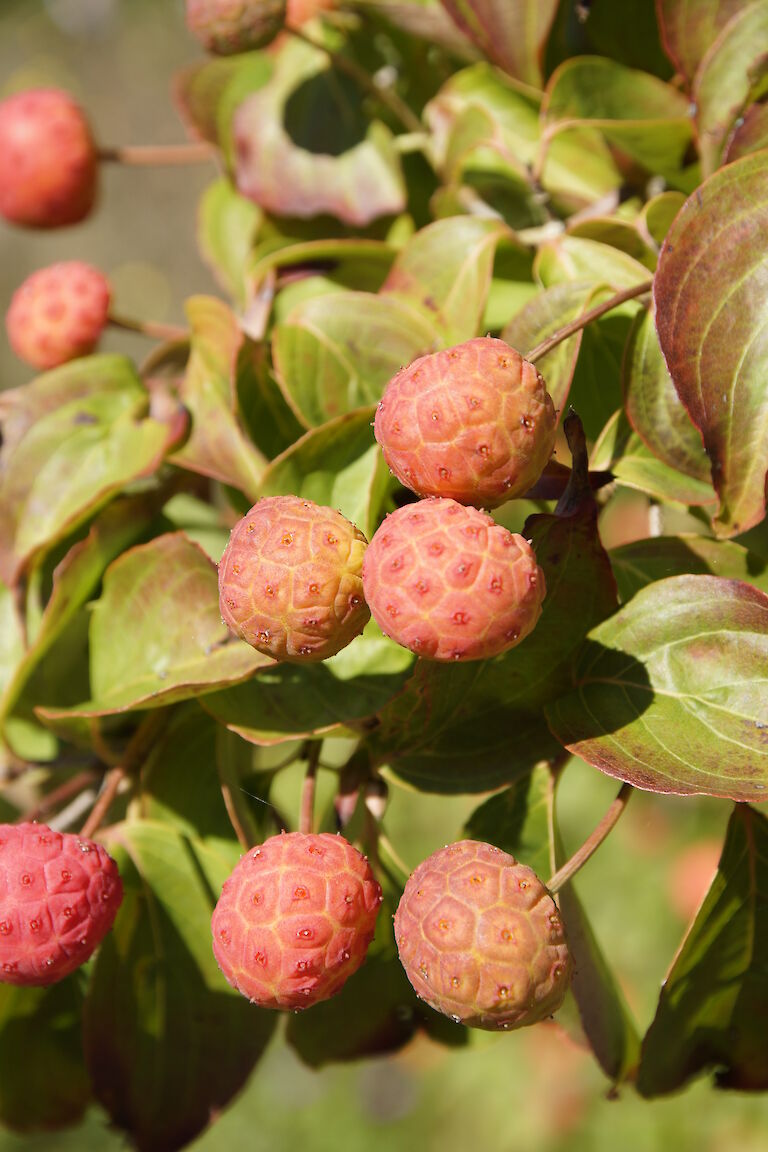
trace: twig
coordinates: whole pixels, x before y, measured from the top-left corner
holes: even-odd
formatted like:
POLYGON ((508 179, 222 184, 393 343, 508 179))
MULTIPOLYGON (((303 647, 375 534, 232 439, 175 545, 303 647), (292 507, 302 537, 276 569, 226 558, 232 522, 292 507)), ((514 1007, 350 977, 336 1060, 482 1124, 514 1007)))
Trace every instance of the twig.
POLYGON ((168 723, 171 709, 164 708, 150 711, 141 722, 127 744, 120 764, 111 769, 104 778, 104 783, 91 812, 82 829, 80 835, 85 838, 90 838, 98 830, 112 803, 116 796, 123 779, 131 776, 139 769, 156 738, 168 723))
POLYGON ((110 770, 105 777, 103 786, 93 807, 80 832, 80 836, 85 839, 91 838, 100 826, 114 799, 125 776, 125 772, 122 766, 118 766, 110 770))
POLYGON ((361 90, 383 103, 409 133, 424 134, 424 125, 420 119, 392 88, 377 85, 370 75, 353 60, 327 47, 302 31, 295 28, 285 29, 292 35, 317 51, 324 53, 338 70, 346 73, 358 86, 361 90))
POLYGON ((150 321, 141 321, 110 312, 109 317, 109 323, 116 328, 141 334, 151 339, 163 341, 184 341, 189 339, 189 330, 179 326, 150 321))
POLYGON ((310 741, 307 752, 308 760, 306 772, 301 793, 299 824, 299 831, 305 834, 312 833, 317 770, 320 750, 320 741, 310 741))
POLYGON ((615 825, 624 810, 633 791, 633 786, 625 782, 603 818, 588 838, 563 866, 555 872, 548 882, 546 886, 551 893, 555 893, 567 883, 580 868, 587 862, 615 825))
POLYGON ((96 151, 99 162, 116 163, 128 166, 175 166, 196 164, 214 160, 219 152, 210 142, 199 142, 170 145, 125 146, 119 147, 101 147, 96 151))
POLYGON ((654 285, 652 278, 614 295, 602 303, 597 305, 557 331, 526 354, 525 358, 530 362, 534 363, 562 342, 608 312, 628 301, 643 295, 650 291, 654 285))
POLYGON ((82 791, 86 786, 95 782, 100 777, 94 770, 86 770, 75 775, 41 798, 37 804, 18 817, 16 823, 29 822, 37 820, 82 791))
POLYGON ((251 749, 242 739, 221 725, 217 725, 216 734, 216 756, 219 779, 224 803, 230 822, 240 844, 245 851, 249 849, 262 838, 259 826, 244 796, 250 795, 240 785, 240 763, 236 756, 245 750, 249 756, 251 749))

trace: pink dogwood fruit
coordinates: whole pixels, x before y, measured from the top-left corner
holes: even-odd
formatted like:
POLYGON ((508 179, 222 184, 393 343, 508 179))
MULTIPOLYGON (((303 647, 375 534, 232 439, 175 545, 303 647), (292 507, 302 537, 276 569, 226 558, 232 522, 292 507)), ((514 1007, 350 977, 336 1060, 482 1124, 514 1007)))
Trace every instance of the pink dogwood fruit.
POLYGON ((28 277, 14 293, 6 318, 6 327, 9 341, 15 353, 23 360, 40 369, 50 369, 75 358, 89 354, 96 346, 107 323, 110 301, 110 286, 104 275, 90 265, 76 261, 55 264, 39 270, 28 277))

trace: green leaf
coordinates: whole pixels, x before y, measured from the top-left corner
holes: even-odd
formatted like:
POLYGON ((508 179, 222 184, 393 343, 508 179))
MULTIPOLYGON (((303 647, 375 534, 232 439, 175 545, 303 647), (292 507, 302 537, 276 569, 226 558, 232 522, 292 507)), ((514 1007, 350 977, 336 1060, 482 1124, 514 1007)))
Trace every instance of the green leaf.
POLYGON ((345 74, 330 67, 327 54, 293 38, 286 38, 272 56, 274 69, 268 83, 244 99, 235 113, 233 127, 237 189, 267 211, 286 216, 311 217, 326 213, 360 228, 381 216, 398 213, 405 208, 406 193, 399 160, 389 129, 381 121, 367 121, 360 108, 359 91, 345 74))
POLYGON ((144 821, 120 825, 109 839, 123 878, 125 897, 114 928, 100 949, 86 999, 84 1025, 86 1058, 96 1095, 116 1125, 127 1131, 141 1152, 171 1152, 182 1148, 209 1124, 214 1113, 226 1106, 245 1083, 268 1042, 277 1017, 253 1006, 226 984, 211 951, 210 916, 223 882, 237 861, 238 847, 214 851, 165 824, 144 821))
POLYGON ((26 988, 0 984, 0 1124, 17 1131, 27 1132, 37 1129, 54 1129, 76 1124, 82 1117, 92 1094, 84 1062, 81 1033, 82 996, 76 976, 72 976, 48 988, 26 988))
MULTIPOLYGON (((594 303, 600 289, 591 281, 565 281, 544 289, 531 299, 508 323, 502 331, 501 337, 525 356, 539 344, 582 314, 594 303)), ((537 361, 537 367, 544 377, 556 408, 562 413, 567 400, 582 342, 584 329, 580 329, 571 337, 563 341, 537 361)))
POLYGON ((628 68, 614 60, 598 56, 579 56, 560 65, 549 80, 543 106, 544 140, 573 127, 587 125, 599 128, 608 140, 650 171, 672 177, 679 169, 692 138, 687 99, 674 88, 648 73, 628 68))
POLYGON ((287 400, 301 421, 308 427, 320 424, 354 409, 377 403, 391 376, 417 356, 436 349, 438 342, 437 330, 417 310, 395 297, 349 291, 310 299, 297 306, 284 323, 275 327, 273 338, 273 356, 277 378, 287 400))
POLYGON ((202 137, 215 145, 220 143, 220 109, 227 106, 223 100, 228 87, 242 84, 244 75, 248 77, 251 88, 258 88, 259 76, 262 83, 266 82, 271 70, 268 54, 255 52, 227 57, 220 57, 193 65, 176 74, 173 92, 179 113, 193 135, 202 137))
POLYGON ((467 837, 492 844, 515 857, 532 869, 544 882, 554 869, 550 821, 553 795, 552 774, 548 765, 542 764, 535 767, 530 775, 523 777, 508 788, 492 796, 477 808, 468 819, 464 831, 467 837))
POLYGON ((768 468, 768 392, 765 387, 768 352, 763 332, 768 296, 768 283, 764 271, 764 252, 768 237, 768 151, 740 159, 714 174, 688 199, 664 241, 655 280, 656 323, 661 347, 678 394, 700 432, 712 466, 712 479, 721 502, 714 528, 720 535, 729 536, 752 527, 766 515, 765 491, 768 468))
POLYGON ((440 0, 457 26, 480 50, 487 58, 514 77, 535 87, 542 83, 541 58, 548 34, 557 9, 557 0, 524 0, 510 5, 507 0, 440 0))
POLYGON ((735 806, 715 878, 664 982, 655 1018, 645 1038, 637 1086, 642 1096, 651 1097, 675 1091, 704 1070, 714 1070, 716 1087, 763 1092, 768 1088, 768 1047, 764 1025, 768 958, 768 825, 765 817, 745 805, 735 806))
POLYGON ((595 447, 591 465, 593 469, 610 469, 618 482, 624 486, 644 492, 661 501, 671 501, 694 506, 706 506, 715 504, 716 496, 710 484, 679 471, 660 459, 630 426, 624 411, 620 409, 606 423, 595 447))
POLYGON ((221 285, 232 297, 240 308, 244 308, 249 298, 248 268, 255 238, 261 224, 262 214, 255 204, 238 194, 228 179, 221 177, 208 186, 201 198, 198 211, 197 236, 201 254, 221 285))
POLYGON ((65 537, 130 481, 154 473, 174 436, 171 427, 147 415, 150 398, 130 362, 121 357, 99 357, 83 375, 53 375, 53 380, 42 379, 40 388, 32 391, 30 413, 42 409, 4 456, 4 467, 0 484, 0 573, 11 584, 34 556, 65 537), (49 408, 53 393, 60 402, 49 408), (92 386, 87 391, 80 388, 89 380, 92 386))
POLYGON ((697 430, 681 402, 665 364, 657 338, 652 311, 639 312, 630 333, 623 364, 623 384, 627 416, 634 429, 655 456, 671 467, 710 486, 710 465, 697 430))
POLYGON ((58 715, 81 717, 98 716, 143 707, 158 707, 243 680, 270 660, 230 634, 220 618, 216 567, 202 551, 181 533, 163 535, 144 545, 129 549, 106 570, 101 598, 94 604, 90 632, 92 700, 65 710, 40 708, 41 717, 55 719, 58 715))
POLYGON ((270 355, 270 346, 268 341, 245 339, 240 347, 235 368, 235 382, 237 406, 246 435, 264 457, 271 460, 292 445, 304 433, 304 426, 298 420, 288 404, 275 378, 270 355))
POLYGON ((765 83, 768 78, 768 9, 762 0, 753 0, 732 17, 704 57, 696 74, 692 96, 696 106, 699 145, 703 175, 708 176, 718 167, 726 138, 740 113, 751 99, 765 91, 765 83))
POLYGON ((24 622, 19 612, 18 599, 14 591, 0 581, 0 702, 4 702, 5 696, 17 675, 17 669, 25 653, 25 633, 24 622))
POLYGON ((625 602, 647 585, 671 575, 698 574, 710 574, 729 579, 747 582, 768 593, 768 560, 732 541, 718 541, 705 537, 684 533, 677 536, 663 536, 640 540, 615 548, 609 553, 621 600, 625 602))
POLYGON ((565 282, 592 281, 595 286, 606 285, 617 292, 640 284, 649 279, 648 269, 638 261, 608 244, 595 240, 564 234, 539 246, 534 266, 534 273, 546 287, 565 282))
POLYGON ((690 88, 700 62, 727 23, 744 8, 744 0, 698 0, 682 3, 678 0, 655 0, 664 48, 675 66, 688 82, 690 88))
POLYGON ((589 628, 610 613, 616 603, 615 582, 597 533, 595 509, 587 504, 571 516, 533 515, 526 523, 523 534, 531 540, 548 586, 541 617, 534 631, 515 648, 495 660, 449 665, 420 660, 403 693, 379 714, 381 723, 368 738, 376 761, 402 779, 424 790, 440 792, 478 792, 508 784, 530 771, 537 761, 553 757, 558 751, 542 721, 542 704, 568 690, 572 682, 571 662, 589 628))
POLYGON ((739 800, 765 800, 768 781, 768 743, 766 739, 765 672, 768 655, 768 596, 748 584, 707 575, 686 575, 661 580, 638 592, 617 614, 591 631, 576 667, 577 690, 544 707, 552 731, 565 747, 608 774, 650 791, 721 796, 739 800))
POLYGON ((329 732, 341 725, 355 728, 380 711, 401 689, 410 672, 413 658, 409 652, 381 635, 374 622, 369 622, 363 633, 337 655, 321 663, 303 666, 271 663, 245 683, 235 688, 206 696, 199 702, 218 720, 253 744, 268 745, 329 732))
POLYGON ((375 409, 371 407, 347 413, 308 432, 269 466, 262 479, 261 496, 292 494, 338 510, 370 538, 380 519, 381 508, 390 485, 390 477, 371 428, 375 409))
POLYGON ((224 303, 212 297, 196 296, 186 300, 186 310, 191 330, 190 356, 184 378, 179 388, 179 395, 192 417, 192 426, 186 444, 172 456, 173 463, 221 481, 243 491, 251 501, 257 499, 259 483, 266 461, 245 434, 237 408, 235 373, 244 338, 234 315, 224 303))
POLYGON ((428 323, 434 325, 444 346, 450 346, 478 336, 488 294, 496 249, 501 239, 510 239, 509 230, 499 221, 466 216, 459 216, 440 220, 417 232, 397 256, 381 290, 383 295, 391 295, 422 312, 428 323))

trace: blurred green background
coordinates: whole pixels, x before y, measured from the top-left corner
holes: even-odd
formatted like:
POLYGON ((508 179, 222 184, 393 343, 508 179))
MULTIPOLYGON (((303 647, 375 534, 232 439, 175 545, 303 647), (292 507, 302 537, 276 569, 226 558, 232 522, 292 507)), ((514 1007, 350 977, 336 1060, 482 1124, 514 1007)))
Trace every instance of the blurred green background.
MULTIPOLYGON (((270 1152, 301 1147, 306 1152, 338 1152, 417 1147, 425 1152, 574 1152, 621 1148, 634 1152, 696 1148, 698 1152, 761 1152, 768 1147, 768 1100, 714 1091, 705 1079, 671 1099, 646 1104, 627 1087, 615 1100, 607 1097, 608 1084, 592 1059, 555 1023, 508 1035, 473 1034, 469 1048, 446 1049, 422 1037, 397 1055, 314 1071, 303 1066, 278 1035, 242 1095, 192 1147, 201 1152, 270 1152)), ((173 72, 200 55, 184 27, 182 0, 0 0, 0 97, 33 84, 67 87, 87 107, 98 141, 104 145, 175 142, 185 138, 170 95, 173 72)), ((730 805, 713 800, 686 800, 637 794, 616 830, 576 882, 600 940, 618 975, 642 1032, 650 1022, 661 982, 714 868, 730 805)), ((102 268, 113 281, 116 311, 139 318, 182 323, 185 296, 216 290, 193 242, 198 196, 215 172, 213 165, 160 169, 125 168, 104 166, 100 209, 82 225, 50 234, 14 230, 0 223, 0 302, 4 313, 14 288, 34 269, 58 259, 83 258, 102 268)), ((480 798, 431 798, 394 787, 386 820, 388 834, 409 865, 458 835, 480 798)), ((585 838, 616 792, 616 784, 576 760, 567 767, 560 795, 560 817, 567 848, 573 849, 585 838)), ((104 1115, 94 1109, 85 1125, 74 1131, 21 1136, 0 1133, 0 1152, 105 1152, 126 1147, 123 1136, 109 1131, 104 1115)), ((24 384, 32 372, 12 356, 3 332, 0 342, 0 388, 24 384)), ((102 346, 141 358, 152 346, 140 337, 109 332, 102 346)), ((330 802, 330 777, 324 781, 326 803, 330 802)), ((287 772, 282 788, 297 786, 287 772)))

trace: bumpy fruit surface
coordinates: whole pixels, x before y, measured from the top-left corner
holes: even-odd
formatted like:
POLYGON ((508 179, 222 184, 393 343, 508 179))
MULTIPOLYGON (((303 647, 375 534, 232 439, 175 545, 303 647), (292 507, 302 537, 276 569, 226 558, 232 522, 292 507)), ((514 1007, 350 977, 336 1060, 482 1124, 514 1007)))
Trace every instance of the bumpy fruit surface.
POLYGON ((232 986, 259 1006, 276 1009, 303 1009, 334 995, 363 962, 374 932, 383 893, 366 859, 340 835, 291 833, 273 836, 243 856, 224 885, 212 918, 213 950, 223 974, 232 986))
POLYGON ((234 527, 219 566, 220 609, 225 622, 234 633, 260 651, 278 660, 309 661, 322 660, 338 652, 363 630, 370 614, 363 595, 362 562, 367 543, 363 534, 337 511, 291 495, 262 498, 234 527))
POLYGON ((273 38, 282 26, 285 15, 286 0, 186 0, 186 16, 189 30, 209 52, 225 55, 241 52, 256 48, 273 38))
POLYGON ((403 485, 422 496, 444 496, 475 507, 494 507, 529 490, 539 478, 552 453, 557 422, 553 403, 536 368, 505 342, 485 336, 418 359, 396 374, 387 386, 375 416, 374 431, 388 465, 403 485))
POLYGON ((0 981, 17 985, 49 985, 67 976, 87 960, 111 928, 122 900, 122 885, 116 864, 100 845, 72 834, 59 833, 41 824, 21 823, 14 825, 0 825, 0 981))
POLYGON ((497 524, 490 515, 447 499, 431 498, 401 508, 385 518, 368 547, 363 564, 363 581, 366 600, 374 617, 384 633, 422 657, 441 661, 485 659, 497 655, 516 645, 530 633, 539 618, 546 590, 544 576, 526 539, 497 524))
POLYGON ((571 963, 558 908, 535 873, 510 855, 486 843, 466 840, 443 847, 420 864, 409 878, 395 916, 395 933, 400 959, 417 994, 433 1008, 466 1025, 492 1030, 510 1030, 538 1022, 561 1007, 569 983, 571 963))
POLYGON ((94 349, 107 323, 110 300, 110 284, 99 270, 81 262, 73 261, 55 264, 39 270, 27 278, 14 294, 6 318, 7 335, 12 348, 20 358, 40 369, 48 369, 89 353, 94 349))
POLYGON ((85 218, 93 207, 97 192, 98 171, 96 151, 88 124, 80 108, 67 93, 56 89, 32 89, 10 97, 0 103, 0 215, 14 223, 30 227, 51 228, 74 224, 85 218))

